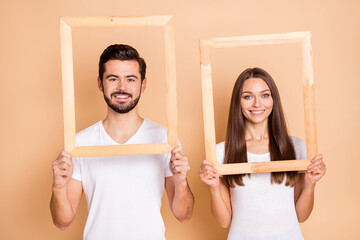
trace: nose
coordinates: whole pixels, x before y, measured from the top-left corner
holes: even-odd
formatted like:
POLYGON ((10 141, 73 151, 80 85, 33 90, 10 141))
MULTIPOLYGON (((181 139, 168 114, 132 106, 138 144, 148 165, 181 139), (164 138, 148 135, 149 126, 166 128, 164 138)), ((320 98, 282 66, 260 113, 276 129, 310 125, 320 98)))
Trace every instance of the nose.
POLYGON ((116 89, 118 90, 122 90, 126 89, 126 80, 124 78, 120 78, 117 84, 116 89))
POLYGON ((261 101, 260 103, 261 99, 260 98, 256 96, 254 99, 253 106, 256 107, 260 107, 261 105, 261 101))

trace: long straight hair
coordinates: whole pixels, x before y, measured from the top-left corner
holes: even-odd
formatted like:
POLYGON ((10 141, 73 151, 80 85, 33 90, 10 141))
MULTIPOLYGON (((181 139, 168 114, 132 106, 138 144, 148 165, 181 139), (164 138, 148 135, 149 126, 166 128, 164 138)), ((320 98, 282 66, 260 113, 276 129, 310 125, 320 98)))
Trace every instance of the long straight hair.
MULTIPOLYGON (((245 119, 242 113, 241 104, 241 96, 244 83, 247 79, 254 78, 259 78, 265 81, 269 88, 273 99, 273 108, 268 118, 269 149, 271 161, 277 161, 295 159, 295 152, 294 147, 289 135, 282 107, 278 90, 274 81, 270 75, 264 70, 260 68, 249 68, 242 72, 237 79, 233 89, 230 107, 225 144, 225 152, 224 163, 244 163, 248 162, 247 157, 247 150, 245 136, 245 119)), ((271 183, 282 184, 286 175, 286 186, 294 186, 297 175, 297 172, 273 172, 271 175, 271 183)), ((238 174, 236 175, 226 175, 222 178, 225 185, 229 187, 235 187, 235 184, 242 186, 244 186, 243 177, 247 174, 238 174)))

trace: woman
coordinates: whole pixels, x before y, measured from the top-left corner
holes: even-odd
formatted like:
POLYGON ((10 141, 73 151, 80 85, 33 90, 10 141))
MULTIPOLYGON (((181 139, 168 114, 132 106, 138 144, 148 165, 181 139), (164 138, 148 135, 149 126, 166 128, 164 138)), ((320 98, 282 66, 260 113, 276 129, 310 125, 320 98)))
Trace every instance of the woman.
MULTIPOLYGON (((325 174, 326 170, 322 155, 318 155, 313 158, 306 172, 286 172, 228 175, 220 178, 212 163, 206 160, 201 164, 200 175, 202 181, 209 185, 211 196, 211 207, 212 213, 218 223, 225 228, 231 223, 228 239, 282 239, 290 240, 303 239, 298 222, 304 222, 309 216, 312 210, 314 202, 314 190, 316 182, 325 174)), ((259 68, 247 69, 241 73, 236 82, 233 90, 229 114, 226 138, 225 142, 217 144, 217 158, 219 164, 225 163, 263 162, 273 160, 306 159, 306 147, 304 142, 297 138, 289 136, 277 88, 271 76, 265 71, 259 68)))

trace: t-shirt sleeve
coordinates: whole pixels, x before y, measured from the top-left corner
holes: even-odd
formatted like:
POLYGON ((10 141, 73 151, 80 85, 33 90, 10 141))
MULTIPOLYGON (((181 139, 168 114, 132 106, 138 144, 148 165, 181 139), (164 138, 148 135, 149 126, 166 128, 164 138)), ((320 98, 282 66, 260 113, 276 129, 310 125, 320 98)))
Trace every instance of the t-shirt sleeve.
POLYGON ((305 142, 301 139, 296 137, 292 137, 292 139, 296 155, 296 159, 307 159, 307 153, 306 146, 305 142))
POLYGON ((223 142, 216 144, 216 151, 217 163, 219 164, 223 164, 224 162, 224 160, 225 146, 224 142, 223 142))
MULTIPOLYGON (((307 157, 307 153, 306 146, 305 142, 301 139, 296 137, 291 137, 293 142, 294 147, 296 155, 296 159, 306 159, 307 157)), ((303 171, 298 171, 298 173, 305 173, 305 170, 301 170, 303 171)))
POLYGON ((81 177, 80 161, 80 158, 72 158, 73 166, 73 173, 72 178, 73 178, 80 181, 82 180, 81 177))
POLYGON ((166 154, 165 169, 165 177, 169 177, 173 175, 170 170, 170 166, 169 166, 170 164, 171 154, 166 154))

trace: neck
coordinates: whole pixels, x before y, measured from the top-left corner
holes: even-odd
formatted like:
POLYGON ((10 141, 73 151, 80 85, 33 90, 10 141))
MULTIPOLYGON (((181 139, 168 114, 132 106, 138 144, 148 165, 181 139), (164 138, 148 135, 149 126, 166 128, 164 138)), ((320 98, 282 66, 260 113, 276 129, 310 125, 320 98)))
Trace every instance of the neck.
POLYGON ((259 123, 253 123, 246 121, 245 122, 245 139, 246 141, 251 140, 262 141, 260 140, 268 139, 268 122, 266 119, 266 121, 259 123))
POLYGON ((128 113, 121 114, 114 111, 108 106, 106 118, 103 121, 103 125, 105 130, 109 135, 112 139, 121 144, 126 142, 128 140, 135 134, 142 124, 144 119, 138 114, 138 110, 137 106, 128 113))

